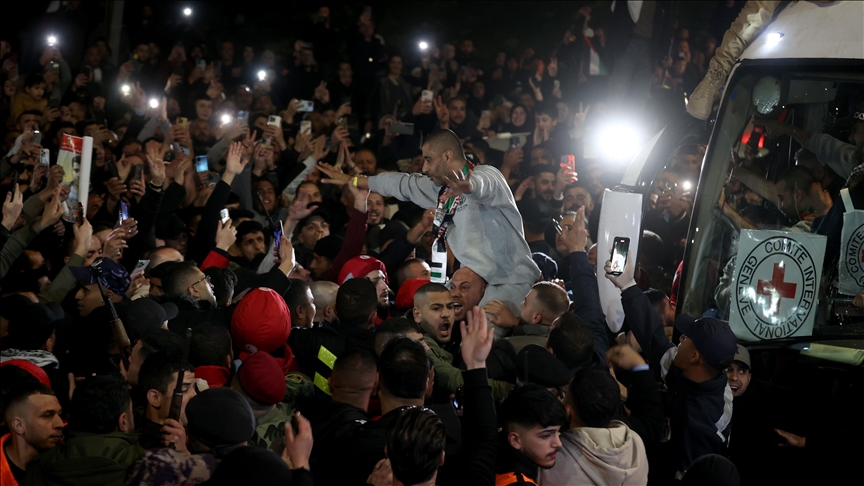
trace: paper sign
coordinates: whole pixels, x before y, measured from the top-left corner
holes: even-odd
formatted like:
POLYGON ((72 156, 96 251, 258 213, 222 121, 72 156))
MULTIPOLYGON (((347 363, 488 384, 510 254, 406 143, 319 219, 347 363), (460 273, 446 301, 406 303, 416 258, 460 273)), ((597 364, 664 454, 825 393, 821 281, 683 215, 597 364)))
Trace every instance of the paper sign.
POLYGON ((811 335, 817 311, 819 287, 827 237, 808 233, 777 231, 741 230, 732 289, 735 297, 731 305, 729 323, 738 338, 749 341, 811 335))
POLYGON ((61 166, 64 170, 64 177, 61 183, 69 188, 69 192, 68 197, 65 202, 67 207, 63 217, 66 221, 73 222, 77 221, 78 214, 79 190, 79 184, 81 164, 81 157, 83 146, 83 138, 67 135, 63 135, 61 142, 57 160, 57 165, 61 166))
POLYGON ((864 289, 864 211, 858 210, 844 212, 841 238, 841 257, 839 262, 838 283, 838 289, 841 294, 848 295, 855 295, 864 289))

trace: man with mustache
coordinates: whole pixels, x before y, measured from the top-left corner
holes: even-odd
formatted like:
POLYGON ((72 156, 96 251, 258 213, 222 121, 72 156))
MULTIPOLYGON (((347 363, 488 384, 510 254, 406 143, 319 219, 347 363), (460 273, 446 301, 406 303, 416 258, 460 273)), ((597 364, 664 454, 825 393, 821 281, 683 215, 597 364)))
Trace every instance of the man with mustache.
POLYGON ((0 481, 3 485, 15 486, 25 483, 27 463, 41 453, 55 447, 62 438, 64 424, 60 415, 61 406, 53 391, 42 383, 30 383, 20 385, 11 391, 7 399, 7 407, 5 413, 5 420, 9 428, 9 433, 0 438, 0 481))

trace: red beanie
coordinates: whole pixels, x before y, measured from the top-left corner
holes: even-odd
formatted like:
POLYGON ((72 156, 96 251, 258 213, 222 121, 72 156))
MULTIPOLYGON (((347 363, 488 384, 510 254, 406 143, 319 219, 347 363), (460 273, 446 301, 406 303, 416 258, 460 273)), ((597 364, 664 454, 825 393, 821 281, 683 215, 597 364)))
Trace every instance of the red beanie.
POLYGON ((291 330, 290 312, 280 294, 271 289, 263 288, 255 288, 241 299, 233 313, 231 325, 231 335, 238 347, 243 351, 250 353, 261 351, 268 353, 285 346, 291 330))
POLYGON ((286 388, 285 376, 281 366, 274 357, 264 352, 257 352, 245 359, 240 367, 238 374, 240 386, 249 397, 258 402, 265 405, 273 405, 280 402, 284 399, 286 388))
POLYGON ((418 289, 424 285, 430 283, 430 278, 416 278, 405 281, 399 289, 395 298, 394 307, 399 310, 406 310, 414 307, 414 295, 418 289))
POLYGON ((365 255, 360 255, 349 260, 344 264, 339 273, 338 282, 340 286, 346 281, 355 278, 364 278, 369 273, 376 270, 380 270, 385 275, 385 283, 389 284, 389 280, 387 274, 386 267, 379 259, 365 255))
POLYGON ((12 366, 16 366, 29 373, 41 383, 47 387, 51 387, 51 383, 45 371, 40 367, 29 361, 21 359, 13 359, 0 363, 0 367, 8 365, 12 366))

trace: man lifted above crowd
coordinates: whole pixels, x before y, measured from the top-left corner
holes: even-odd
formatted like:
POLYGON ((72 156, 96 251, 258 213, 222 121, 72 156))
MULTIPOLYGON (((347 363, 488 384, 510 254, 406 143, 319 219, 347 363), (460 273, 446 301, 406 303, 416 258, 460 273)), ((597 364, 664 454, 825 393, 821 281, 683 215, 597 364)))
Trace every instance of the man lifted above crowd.
MULTIPOLYGON (((321 182, 340 185, 351 184, 364 190, 368 189, 384 196, 410 201, 424 208, 436 208, 435 229, 436 241, 433 245, 433 280, 446 274, 446 243, 462 266, 471 268, 489 284, 481 304, 496 298, 507 303, 515 315, 518 311, 515 302, 520 303, 540 274, 525 240, 520 215, 506 181, 498 170, 490 166, 474 166, 466 160, 459 138, 448 129, 429 135, 422 147, 424 162, 422 174, 391 173, 368 177, 347 175, 327 164, 320 164, 319 168, 329 177, 321 182)), ((496 335, 503 336, 507 330, 496 328, 496 335)))

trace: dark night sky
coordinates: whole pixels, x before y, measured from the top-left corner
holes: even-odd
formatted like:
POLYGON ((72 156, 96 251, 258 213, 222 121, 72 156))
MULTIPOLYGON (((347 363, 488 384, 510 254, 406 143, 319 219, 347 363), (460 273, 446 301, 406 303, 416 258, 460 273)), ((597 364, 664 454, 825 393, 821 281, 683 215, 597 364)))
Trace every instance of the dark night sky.
MULTIPOLYGON (((497 49, 503 46, 513 53, 518 53, 529 45, 545 58, 574 20, 578 9, 585 4, 593 7, 595 18, 601 21, 609 12, 611 1, 486 1, 480 2, 458 1, 373 1, 365 2, 331 3, 332 18, 342 39, 352 29, 364 6, 371 5, 374 18, 389 50, 411 57, 418 39, 431 39, 440 44, 469 36, 474 39, 477 52, 484 59, 491 59, 497 49)), ((142 5, 152 5, 160 18, 178 18, 183 7, 191 6, 195 9, 194 24, 215 47, 215 41, 227 38, 240 42, 252 42, 259 52, 263 48, 269 48, 280 54, 290 52, 298 28, 316 8, 316 2, 191 2, 130 0, 125 2, 125 20, 128 25, 140 14, 142 5)), ((5 16, 0 22, 0 32, 13 41, 21 35, 44 35, 38 26, 48 1, 43 0, 20 5, 19 16, 5 16)), ((710 14, 717 2, 700 1, 684 2, 677 2, 678 15, 681 25, 690 27, 692 35, 701 26, 707 25, 710 14)), ((89 17, 94 24, 101 21, 98 7, 89 17)), ((166 35, 165 41, 171 41, 172 28, 161 29, 166 35)), ((84 4, 99 5, 105 2, 91 2, 84 4)))

